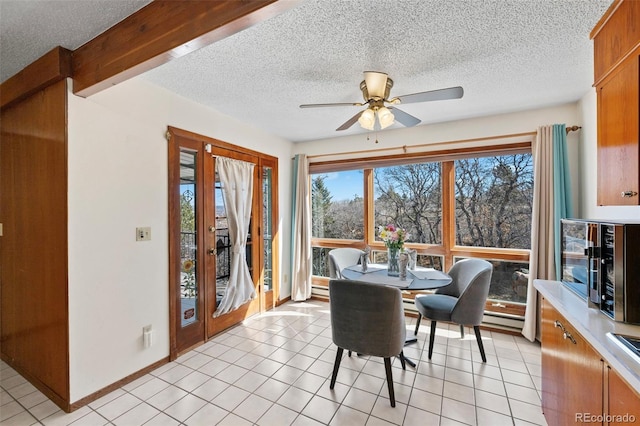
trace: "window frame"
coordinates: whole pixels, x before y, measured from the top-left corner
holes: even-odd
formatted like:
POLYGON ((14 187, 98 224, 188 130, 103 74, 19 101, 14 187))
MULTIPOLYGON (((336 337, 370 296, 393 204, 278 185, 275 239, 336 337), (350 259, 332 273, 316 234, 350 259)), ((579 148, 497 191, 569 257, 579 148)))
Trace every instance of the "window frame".
MULTIPOLYGON (((368 245, 373 250, 385 250, 384 243, 375 240, 374 201, 374 169, 382 167, 429 162, 441 162, 442 220, 442 244, 405 243, 405 247, 417 250, 419 255, 442 256, 445 271, 451 267, 457 258, 466 258, 471 257, 491 260, 529 263, 530 249, 497 248, 493 247, 473 247, 456 245, 455 230, 455 160, 467 158, 512 155, 525 153, 532 154, 532 144, 529 140, 522 142, 450 149, 427 152, 419 152, 363 158, 357 158, 328 161, 310 162, 309 167, 310 183, 311 175, 325 173, 352 170, 363 170, 364 224, 364 240, 357 240, 311 237, 311 247, 330 248, 354 247, 363 248, 368 245)), ((525 303, 510 302, 492 299, 487 301, 485 310, 509 316, 524 316, 525 303)), ((311 284, 321 287, 328 287, 329 278, 313 275, 311 284)), ((409 292, 404 298, 412 299, 421 292, 409 292)))

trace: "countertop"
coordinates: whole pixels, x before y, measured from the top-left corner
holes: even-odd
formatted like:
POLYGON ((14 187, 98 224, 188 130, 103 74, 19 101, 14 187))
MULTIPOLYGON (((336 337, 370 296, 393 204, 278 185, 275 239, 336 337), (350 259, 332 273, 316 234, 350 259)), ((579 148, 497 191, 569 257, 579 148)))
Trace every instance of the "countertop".
POLYGON ((628 353, 609 337, 607 337, 607 333, 616 333, 640 338, 640 325, 634 325, 615 322, 595 308, 589 308, 586 301, 569 290, 558 281, 534 280, 534 286, 542 296, 568 320, 574 329, 579 332, 614 370, 622 377, 640 394, 640 359, 628 353))

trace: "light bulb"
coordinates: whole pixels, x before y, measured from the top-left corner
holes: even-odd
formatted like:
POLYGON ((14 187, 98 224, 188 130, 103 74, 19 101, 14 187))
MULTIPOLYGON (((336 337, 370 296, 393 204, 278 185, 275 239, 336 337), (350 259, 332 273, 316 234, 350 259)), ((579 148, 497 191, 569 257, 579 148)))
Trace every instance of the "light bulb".
POLYGON ((369 130, 374 130, 375 120, 375 115, 372 109, 366 109, 361 115, 358 121, 362 128, 369 130))
POLYGON ((380 125, 380 128, 383 129, 393 124, 394 122, 395 117, 394 116, 389 109, 385 107, 380 107, 377 112, 380 125))

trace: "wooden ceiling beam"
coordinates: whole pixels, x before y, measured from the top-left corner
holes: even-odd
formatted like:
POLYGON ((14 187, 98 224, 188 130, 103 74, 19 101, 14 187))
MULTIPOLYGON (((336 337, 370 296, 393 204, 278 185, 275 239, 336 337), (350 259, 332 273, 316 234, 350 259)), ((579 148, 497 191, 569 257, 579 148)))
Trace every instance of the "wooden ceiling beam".
POLYGON ((38 59, 4 82, 0 86, 0 110, 10 106, 24 99, 56 82, 71 76, 71 51, 60 47, 56 47, 38 59))
POLYGON ((194 1, 157 0, 152 2, 116 25, 74 51, 72 55, 73 71, 73 92, 77 95, 85 97, 126 80, 231 35, 283 12, 298 4, 298 0, 206 0, 194 1))

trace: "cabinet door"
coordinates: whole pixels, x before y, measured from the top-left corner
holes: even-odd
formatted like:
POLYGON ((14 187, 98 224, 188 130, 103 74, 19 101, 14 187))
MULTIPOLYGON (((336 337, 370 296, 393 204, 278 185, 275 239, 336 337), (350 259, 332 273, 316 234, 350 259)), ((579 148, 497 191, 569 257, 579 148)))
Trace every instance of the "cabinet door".
POLYGON ((625 62, 609 77, 598 87, 598 205, 640 205, 640 196, 639 147, 639 89, 639 63, 640 57, 636 55, 625 62))
POLYGON ((633 422, 632 417, 636 421, 640 419, 640 397, 615 371, 608 367, 608 413, 609 425, 626 425, 633 422))
POLYGON ((597 416, 603 414, 603 362, 595 350, 573 329, 565 318, 544 299, 542 315, 542 409, 549 425, 565 425, 579 423, 589 416, 597 416))
POLYGON ((640 25, 634 25, 634 23, 640 22, 640 3, 636 0, 626 0, 619 2, 603 16, 594 29, 591 35, 594 41, 594 76, 596 84, 630 51, 634 49, 640 39, 640 25))
POLYGON ((541 363, 542 385, 541 391, 542 401, 542 410, 549 425, 560 424, 561 415, 563 407, 562 396, 564 392, 563 385, 564 376, 563 369, 562 357, 558 356, 559 352, 564 346, 560 334, 554 324, 557 314, 554 308, 544 299, 542 309, 541 336, 541 363))

